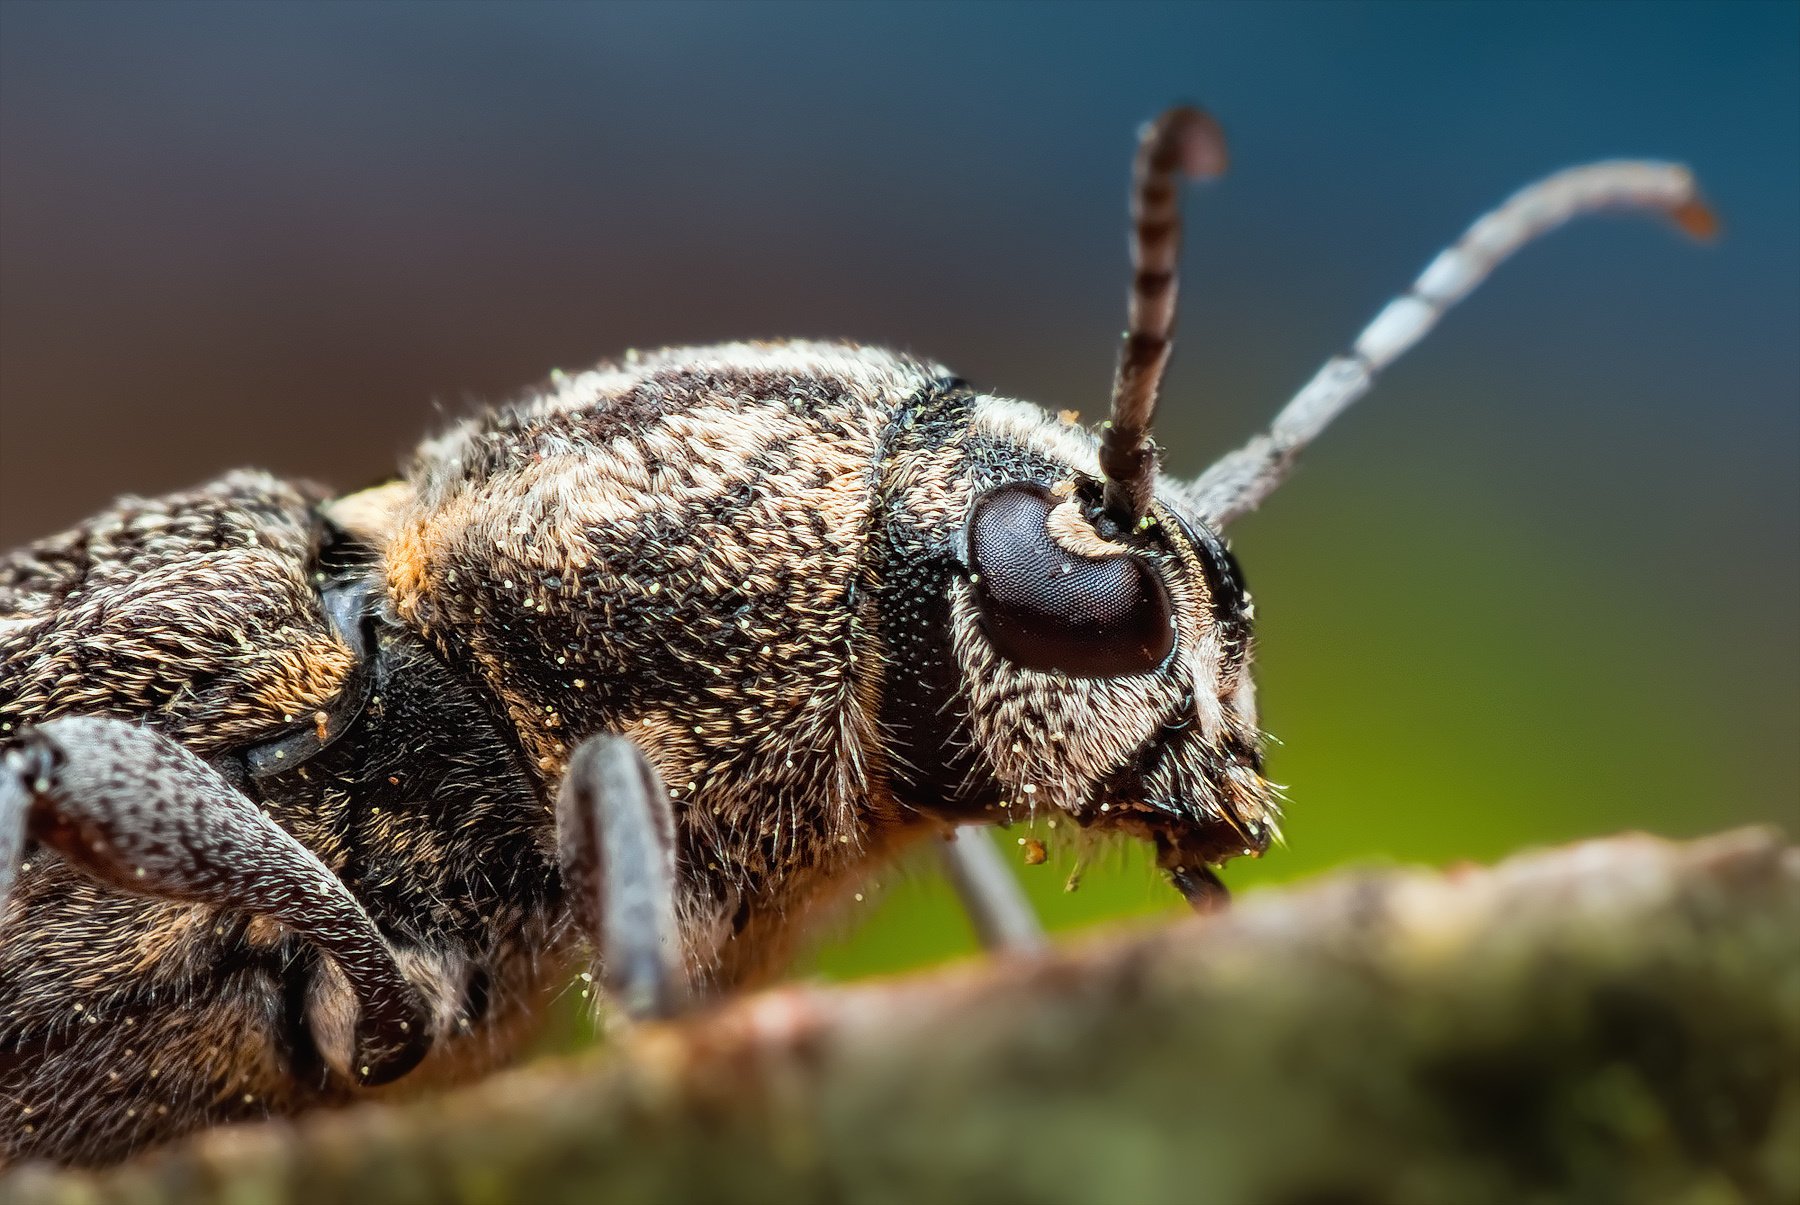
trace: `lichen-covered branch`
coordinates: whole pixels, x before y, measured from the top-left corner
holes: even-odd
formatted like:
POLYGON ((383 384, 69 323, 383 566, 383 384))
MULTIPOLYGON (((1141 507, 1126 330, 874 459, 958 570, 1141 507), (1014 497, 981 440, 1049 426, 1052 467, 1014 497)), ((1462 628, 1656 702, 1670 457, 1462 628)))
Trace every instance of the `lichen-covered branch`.
POLYGON ((312 1116, 297 1123, 221 1131, 97 1176, 22 1169, 0 1187, 8 1202, 678 1202, 1265 1202, 1273 1204, 1800 1201, 1800 852, 1766 831, 1745 831, 1685 845, 1635 835, 1518 857, 1490 870, 1361 872, 1247 898, 1226 915, 1095 939, 1036 960, 988 963, 846 988, 798 988, 763 994, 574 1061, 531 1067, 437 1099, 312 1116))

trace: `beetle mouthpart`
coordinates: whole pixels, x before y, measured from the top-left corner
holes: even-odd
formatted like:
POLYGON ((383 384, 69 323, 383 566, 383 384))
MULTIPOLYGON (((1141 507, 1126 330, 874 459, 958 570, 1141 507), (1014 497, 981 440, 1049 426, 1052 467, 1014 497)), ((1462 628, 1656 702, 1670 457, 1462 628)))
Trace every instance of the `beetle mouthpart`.
POLYGON ((1223 910, 1230 902, 1230 891, 1210 867, 1202 865, 1193 867, 1181 866, 1167 868, 1171 883, 1196 913, 1207 914, 1223 910))
MULTIPOLYGON (((1216 866, 1235 855, 1259 856, 1260 847, 1223 848, 1221 842, 1231 839, 1218 830, 1204 834, 1189 831, 1165 831, 1154 834, 1158 866, 1168 874, 1171 884, 1196 913, 1207 914, 1223 910, 1230 902, 1230 891, 1217 875, 1216 866)), ((1239 832, 1235 826, 1224 826, 1234 835, 1239 832)))
POLYGON ((1226 908, 1231 896, 1215 868, 1237 856, 1259 857, 1266 847, 1270 831, 1266 826, 1257 826, 1258 837, 1247 837, 1243 826, 1222 818, 1198 819, 1182 811, 1150 804, 1123 804, 1113 799, 1105 805, 1105 810, 1091 815, 1087 823, 1093 828, 1119 833, 1154 845, 1157 865, 1167 874, 1172 885, 1195 912, 1205 914, 1226 908))

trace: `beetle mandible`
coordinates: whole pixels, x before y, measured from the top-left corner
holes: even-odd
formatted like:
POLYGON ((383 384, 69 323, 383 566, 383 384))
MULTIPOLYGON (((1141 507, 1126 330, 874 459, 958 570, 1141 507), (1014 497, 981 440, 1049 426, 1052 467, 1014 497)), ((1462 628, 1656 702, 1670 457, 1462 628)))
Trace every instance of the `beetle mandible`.
POLYGON ((1477 222, 1283 408, 1268 431, 1191 482, 1160 475, 1150 432, 1174 324, 1179 180, 1222 172, 1225 141, 1209 115, 1179 107, 1144 128, 1135 162, 1130 310, 1109 419, 1093 434, 1027 404, 986 395, 938 366, 850 343, 750 343, 635 354, 550 384, 426 443, 403 478, 344 498, 249 471, 162 499, 130 499, 0 562, 0 1159, 103 1163, 194 1129, 470 1075, 504 1058, 583 950, 622 1015, 673 1016, 700 997, 768 980, 812 918, 909 845, 940 838, 971 913, 990 945, 1030 945, 1037 931, 989 846, 954 837, 959 827, 1041 816, 1150 841, 1176 888, 1201 907, 1224 897, 1213 867, 1276 839, 1279 805, 1263 771, 1253 681, 1250 595, 1220 533, 1279 485, 1298 452, 1505 257, 1573 216, 1613 207, 1661 212, 1698 236, 1712 221, 1684 167, 1622 160, 1569 169, 1529 187, 1477 222))

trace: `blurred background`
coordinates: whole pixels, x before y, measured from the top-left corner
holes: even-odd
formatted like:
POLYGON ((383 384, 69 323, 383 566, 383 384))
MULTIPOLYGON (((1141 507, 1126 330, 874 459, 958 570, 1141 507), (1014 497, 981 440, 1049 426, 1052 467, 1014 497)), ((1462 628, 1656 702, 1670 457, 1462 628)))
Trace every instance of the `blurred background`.
MULTIPOLYGON (((1726 238, 1704 249, 1637 218, 1571 227, 1507 266, 1317 445, 1283 493, 1232 533, 1257 599, 1271 775, 1290 786, 1289 845, 1226 876, 1247 891, 1357 860, 1452 862, 1631 827, 1686 835, 1753 821, 1800 822, 1800 8, 1792 4, 582 5, 7 3, 0 5, 0 548, 54 532, 122 492, 165 492, 249 464, 352 489, 390 474, 417 438, 475 404, 629 347, 758 336, 846 336, 932 355, 987 388, 1095 417, 1105 408, 1125 286, 1125 186, 1136 125, 1177 99, 1207 103, 1233 140, 1233 174, 1188 202, 1182 328, 1159 431, 1174 468, 1189 473, 1245 438, 1474 215, 1543 172, 1595 157, 1655 155, 1691 162, 1725 217, 1726 238)), ((937 960, 972 947, 939 881, 917 867, 890 873, 801 970, 845 977, 937 960)), ((1091 854, 1078 892, 1065 892, 1075 851, 1018 871, 1056 929, 1180 908, 1137 850, 1091 854)))

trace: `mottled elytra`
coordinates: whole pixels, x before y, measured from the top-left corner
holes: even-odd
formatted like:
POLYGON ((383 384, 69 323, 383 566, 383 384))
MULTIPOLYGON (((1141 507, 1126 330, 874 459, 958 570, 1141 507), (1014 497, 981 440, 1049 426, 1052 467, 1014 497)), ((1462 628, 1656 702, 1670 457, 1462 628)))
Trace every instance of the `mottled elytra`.
POLYGON ((851 343, 742 343, 635 354, 569 375, 428 440, 394 481, 340 498, 259 472, 236 472, 178 495, 121 501, 86 523, 0 558, 0 1159, 101 1165, 205 1126, 352 1102, 387 1083, 418 1086, 478 1074, 519 1050, 541 1005, 582 965, 622 1017, 664 1017, 779 975, 806 927, 891 858, 934 844, 988 945, 1028 951, 1043 935, 979 824, 1016 823, 1033 861, 1046 840, 1081 828, 1150 842, 1173 887, 1199 909, 1226 898, 1216 865, 1276 839, 1279 797, 1263 773, 1249 596, 1221 533, 1280 484, 1300 450, 1507 255, 1573 216, 1610 207, 1663 212, 1694 233, 1709 221, 1685 168, 1641 161, 1592 164, 1549 176, 1480 219, 1248 443, 1190 482, 1160 474, 1150 430, 1174 332, 1180 179, 1218 176, 1227 161, 1222 133, 1204 112, 1183 107, 1144 128, 1134 173, 1130 313, 1108 420, 1096 434, 960 382, 942 366, 851 343))

